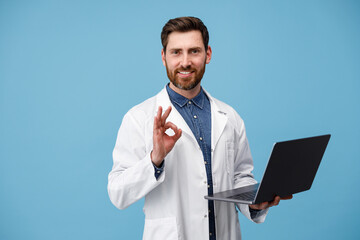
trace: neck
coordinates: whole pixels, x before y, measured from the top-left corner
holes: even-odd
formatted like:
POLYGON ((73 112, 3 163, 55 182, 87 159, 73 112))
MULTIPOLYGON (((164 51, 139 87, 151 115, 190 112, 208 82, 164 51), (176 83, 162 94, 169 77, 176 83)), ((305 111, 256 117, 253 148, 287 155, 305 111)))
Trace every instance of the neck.
POLYGON ((201 88, 200 83, 192 89, 191 90, 187 90, 181 89, 177 87, 171 82, 170 82, 169 86, 172 90, 188 99, 192 99, 197 96, 200 92, 201 88))

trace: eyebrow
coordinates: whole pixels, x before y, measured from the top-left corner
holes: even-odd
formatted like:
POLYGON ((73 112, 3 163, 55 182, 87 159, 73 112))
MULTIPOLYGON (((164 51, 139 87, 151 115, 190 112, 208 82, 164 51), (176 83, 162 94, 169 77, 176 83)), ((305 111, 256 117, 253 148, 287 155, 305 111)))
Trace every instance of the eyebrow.
MULTIPOLYGON (((184 49, 180 48, 173 48, 169 49, 166 50, 170 51, 181 51, 184 49)), ((201 50, 201 47, 192 47, 188 49, 188 51, 197 50, 201 50)))
POLYGON ((200 47, 194 47, 189 49, 190 51, 195 50, 202 50, 202 48, 200 47))
POLYGON ((167 49, 167 51, 178 51, 182 49, 179 48, 170 48, 172 49, 167 49))

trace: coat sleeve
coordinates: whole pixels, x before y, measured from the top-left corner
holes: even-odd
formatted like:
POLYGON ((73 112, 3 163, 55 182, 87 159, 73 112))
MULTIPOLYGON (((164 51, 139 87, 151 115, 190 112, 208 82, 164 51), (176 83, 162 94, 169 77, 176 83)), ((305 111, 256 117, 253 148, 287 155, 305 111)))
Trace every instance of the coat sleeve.
MULTIPOLYGON (((238 131, 236 135, 237 135, 237 139, 238 143, 235 145, 234 176, 235 188, 253 184, 257 183, 252 173, 253 167, 253 161, 248 142, 246 135, 245 126, 243 121, 237 113, 235 113, 237 121, 237 127, 238 131)), ((252 221, 258 223, 264 222, 268 211, 268 209, 262 210, 255 214, 251 214, 248 204, 237 204, 238 207, 242 214, 252 221)))
POLYGON ((154 175, 155 171, 149 155, 151 151, 147 152, 146 145, 146 139, 153 136, 146 136, 146 116, 139 116, 139 113, 134 114, 134 111, 129 111, 124 117, 118 133, 116 143, 113 152, 113 166, 111 171, 108 176, 108 193, 111 201, 117 208, 122 209, 126 208, 143 197, 157 186, 163 182, 165 177, 165 173, 164 171, 157 180, 154 175))

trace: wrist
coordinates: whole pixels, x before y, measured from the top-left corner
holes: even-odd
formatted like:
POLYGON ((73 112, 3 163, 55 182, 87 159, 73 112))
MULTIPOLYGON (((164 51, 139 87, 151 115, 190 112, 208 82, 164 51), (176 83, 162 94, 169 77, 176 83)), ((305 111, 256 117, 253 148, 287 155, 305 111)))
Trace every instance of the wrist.
POLYGON ((150 157, 153 164, 157 167, 161 167, 162 163, 163 163, 163 159, 159 158, 157 158, 155 154, 154 155, 152 150, 150 156, 150 157))

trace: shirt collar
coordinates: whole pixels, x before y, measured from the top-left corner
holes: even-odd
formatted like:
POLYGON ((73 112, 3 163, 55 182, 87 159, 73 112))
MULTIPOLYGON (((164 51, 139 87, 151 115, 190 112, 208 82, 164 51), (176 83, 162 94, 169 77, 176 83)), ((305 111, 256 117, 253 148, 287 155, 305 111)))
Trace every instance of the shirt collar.
POLYGON ((201 109, 203 109, 204 103, 205 98, 206 96, 201 86, 200 93, 192 99, 188 99, 185 97, 177 93, 169 87, 169 84, 167 84, 166 87, 168 94, 171 100, 171 101, 175 102, 178 106, 183 107, 190 101, 194 103, 195 105, 201 109))

